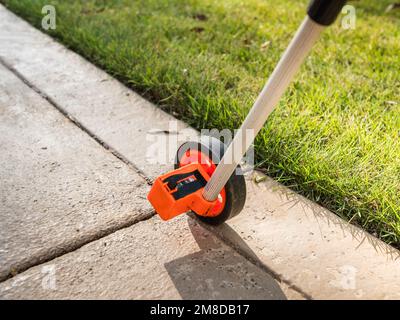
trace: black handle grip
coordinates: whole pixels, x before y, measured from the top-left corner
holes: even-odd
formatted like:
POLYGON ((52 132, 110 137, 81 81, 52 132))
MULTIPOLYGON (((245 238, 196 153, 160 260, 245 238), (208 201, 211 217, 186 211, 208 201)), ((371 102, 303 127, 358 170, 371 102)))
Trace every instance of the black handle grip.
POLYGON ((319 24, 327 26, 332 24, 336 19, 347 0, 312 0, 308 8, 307 12, 309 17, 315 22, 319 24))

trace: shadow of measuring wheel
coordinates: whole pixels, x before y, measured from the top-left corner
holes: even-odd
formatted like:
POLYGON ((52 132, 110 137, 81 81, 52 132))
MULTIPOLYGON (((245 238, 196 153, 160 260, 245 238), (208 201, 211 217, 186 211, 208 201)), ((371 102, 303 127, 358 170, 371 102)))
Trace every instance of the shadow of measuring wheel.
POLYGON ((172 261, 165 264, 166 269, 176 288, 183 299, 249 299, 282 300, 287 298, 276 281, 264 271, 249 262, 244 258, 233 250, 224 244, 192 219, 188 218, 189 227, 200 249, 198 252, 186 256, 172 261))

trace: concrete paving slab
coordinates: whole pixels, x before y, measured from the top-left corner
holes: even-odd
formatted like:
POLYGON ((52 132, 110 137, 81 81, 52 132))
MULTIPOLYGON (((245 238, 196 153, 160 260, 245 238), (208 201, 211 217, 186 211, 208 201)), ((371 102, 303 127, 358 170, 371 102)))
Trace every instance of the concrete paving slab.
POLYGON ((265 272, 252 264, 216 237, 189 218, 183 216, 170 222, 161 222, 158 217, 141 222, 86 245, 75 251, 41 265, 34 267, 19 275, 0 284, 0 298, 5 299, 156 299, 273 299, 302 298, 297 292, 281 285, 265 272))
POLYGON ((89 241, 152 215, 153 212, 145 199, 148 187, 144 179, 106 150, 73 124, 45 100, 27 86, 11 72, 0 65, 0 204, 0 279, 4 279, 14 273, 73 249, 89 241))
POLYGON ((255 263, 276 272, 276 276, 315 299, 400 299, 400 252, 392 247, 355 226, 351 225, 329 211, 284 187, 270 178, 257 172, 246 180, 248 195, 244 211, 238 216, 218 228, 207 227, 255 263), (263 181, 257 184, 254 176, 263 181))
POLYGON ((54 101, 73 118, 78 120, 83 126, 112 148, 129 159, 142 171, 149 177, 154 178, 158 175, 160 168, 165 171, 171 168, 164 163, 172 163, 178 144, 171 146, 172 153, 166 154, 167 159, 157 162, 157 153, 150 146, 173 137, 182 141, 186 141, 186 137, 195 137, 199 134, 183 122, 178 121, 130 90, 103 71, 95 67, 78 55, 68 50, 15 16, 0 5, 0 58, 17 70, 31 83, 54 101))
MULTIPOLYGON (((303 292, 305 296, 319 299, 332 298, 364 299, 371 298, 399 298, 399 252, 359 229, 344 222, 332 213, 266 178, 265 182, 255 183, 251 180, 247 181, 249 191, 246 208, 239 216, 227 224, 213 230, 221 238, 263 268, 270 269, 285 282, 303 292)), ((49 96, 99 137, 144 171, 151 178, 166 170, 164 166, 150 165, 146 168, 146 159, 142 155, 138 156, 134 141, 142 148, 149 132, 145 130, 146 126, 168 130, 172 117, 156 109, 132 92, 80 57, 64 48, 0 6, 0 39, 5 45, 0 48, 0 56, 34 85, 49 96), (91 83, 91 93, 100 92, 106 95, 92 104, 86 92, 77 91, 78 85, 84 88, 87 83, 91 83), (135 120, 132 108, 140 110, 138 119, 145 124, 142 131, 135 131, 131 129, 135 120), (45 72, 43 66, 51 65, 51 72, 45 72), (56 86, 66 88, 59 92, 56 86), (107 102, 100 108, 102 99, 107 102), (67 63, 68 69, 61 66, 67 63)), ((178 133, 186 125, 179 123, 178 133)))

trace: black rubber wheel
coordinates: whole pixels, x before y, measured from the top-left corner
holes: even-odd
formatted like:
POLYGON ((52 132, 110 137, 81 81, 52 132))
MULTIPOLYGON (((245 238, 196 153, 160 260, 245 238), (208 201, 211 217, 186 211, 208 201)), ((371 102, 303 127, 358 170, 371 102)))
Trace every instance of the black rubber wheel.
MULTIPOLYGON (((244 206, 246 198, 246 186, 244 177, 241 170, 240 165, 238 165, 236 172, 233 173, 225 186, 225 199, 222 211, 215 216, 209 217, 202 216, 195 213, 197 218, 206 223, 213 225, 218 225, 239 214, 244 206)), ((185 143, 180 146, 177 152, 174 165, 175 169, 179 168, 181 164, 181 160, 188 150, 196 150, 207 156, 217 166, 225 151, 226 145, 217 138, 205 136, 201 138, 199 142, 190 141, 185 143)))

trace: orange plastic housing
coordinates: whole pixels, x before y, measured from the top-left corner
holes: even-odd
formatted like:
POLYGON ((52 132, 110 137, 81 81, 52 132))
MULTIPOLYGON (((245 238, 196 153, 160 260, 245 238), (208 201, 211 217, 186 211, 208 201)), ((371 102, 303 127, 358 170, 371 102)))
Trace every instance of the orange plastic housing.
MULTIPOLYGON (((210 180, 209 176, 200 164, 195 163, 184 166, 159 177, 155 181, 147 197, 155 210, 163 220, 169 220, 181 214, 193 210, 197 215, 207 216, 210 211, 215 205, 217 201, 209 202, 202 197, 203 187, 178 199, 177 200, 174 196, 178 190, 178 187, 171 190, 167 181, 169 178, 173 178, 178 176, 192 173, 196 171, 204 178, 203 182, 210 180)), ((177 181, 178 184, 187 182, 190 183, 198 180, 195 175, 189 175, 189 176, 177 181)))

